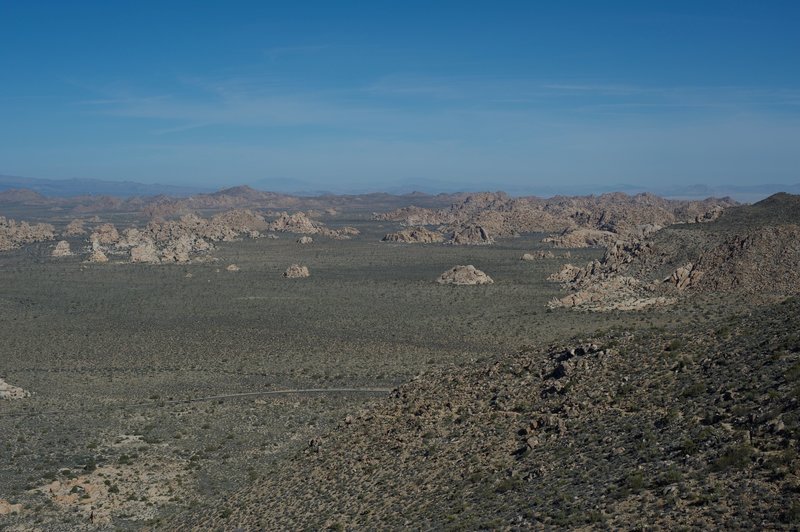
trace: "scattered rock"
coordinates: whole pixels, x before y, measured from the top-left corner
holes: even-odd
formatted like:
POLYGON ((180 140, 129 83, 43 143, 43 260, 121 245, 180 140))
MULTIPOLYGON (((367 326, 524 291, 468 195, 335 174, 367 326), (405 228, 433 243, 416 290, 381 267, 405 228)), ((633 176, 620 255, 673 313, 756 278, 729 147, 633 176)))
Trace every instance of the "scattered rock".
POLYGON ((22 509, 22 504, 12 504, 8 501, 4 499, 0 499, 0 516, 7 515, 13 513, 19 513, 22 509))
POLYGON ((555 254, 551 251, 539 251, 535 253, 526 253, 522 255, 521 260, 526 261, 532 261, 540 259, 551 259, 555 258, 555 254))
POLYGON ((235 272, 240 271, 240 268, 235 264, 231 264, 226 267, 227 272, 228 271, 231 272, 235 272))
POLYGON ((494 281, 488 275, 482 271, 477 269, 472 265, 465 266, 459 265, 443 273, 436 281, 439 284, 476 285, 493 284, 494 281))
POLYGON ((307 267, 296 264, 292 264, 282 275, 286 278, 305 278, 310 276, 310 273, 307 267))
POLYGON ((300 244, 305 245, 313 243, 313 238, 309 236, 302 236, 296 240, 296 243, 300 244))

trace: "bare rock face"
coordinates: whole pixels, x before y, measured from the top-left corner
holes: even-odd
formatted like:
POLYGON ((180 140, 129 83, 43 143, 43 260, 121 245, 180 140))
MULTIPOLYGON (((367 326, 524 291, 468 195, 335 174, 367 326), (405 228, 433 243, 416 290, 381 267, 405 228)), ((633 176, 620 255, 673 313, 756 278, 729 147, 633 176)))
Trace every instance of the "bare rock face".
POLYGON ((102 245, 112 245, 116 243, 120 240, 120 236, 115 226, 111 223, 105 223, 95 228, 94 232, 90 236, 89 240, 93 242, 97 242, 102 245))
POLYGON ((24 221, 20 222, 0 216, 0 251, 5 251, 15 249, 27 244, 51 240, 55 239, 53 225, 47 224, 36 224, 32 225, 24 221))
POLYGON ((441 242, 445 239, 442 234, 438 232, 430 230, 424 227, 411 227, 398 232, 390 233, 386 235, 382 238, 382 241, 390 242, 413 243, 437 243, 441 242))
POLYGON ((494 281, 484 272, 476 268, 472 265, 465 266, 459 265, 443 273, 436 281, 439 284, 476 285, 493 284, 494 281))
POLYGON ((704 274, 703 272, 698 270, 692 263, 687 263, 686 265, 678 268, 666 279, 663 281, 673 284, 680 292, 695 285, 701 279, 704 274))
POLYGON ((455 245, 488 245, 494 243, 494 239, 491 237, 483 226, 475 225, 468 225, 464 227, 453 231, 448 242, 449 243, 455 245))
POLYGON ((551 259, 555 258, 555 254, 551 251, 545 251, 541 250, 536 253, 524 253, 520 260, 527 261, 532 261, 542 259, 551 259))
POLYGON ((296 240, 296 243, 303 245, 305 245, 313 243, 313 238, 309 236, 303 236, 296 240))
POLYGON ((22 399, 29 396, 30 394, 21 388, 7 384, 4 380, 0 379, 0 400, 4 399, 7 400, 15 400, 22 399))
POLYGON ((297 264, 293 264, 282 274, 286 278, 306 278, 310 276, 309 270, 306 266, 302 266, 297 264))
POLYGON ((86 231, 84 225, 84 221, 80 219, 74 219, 67 225, 62 234, 63 236, 67 237, 80 236, 86 234, 86 231))
POLYGON ((160 259, 158 255, 158 250, 152 241, 144 241, 130 249, 130 261, 133 263, 142 263, 155 264, 160 263, 160 259))
POLYGON ((615 233, 608 231, 589 229, 577 229, 564 232, 557 236, 548 237, 542 240, 546 243, 551 243, 558 248, 581 248, 603 246, 608 245, 619 239, 619 235, 615 233))
POLYGON ((226 267, 226 271, 231 272, 236 272, 240 271, 240 268, 235 264, 231 264, 226 267))
POLYGON ((51 253, 51 256, 56 257, 61 257, 73 255, 70 249, 69 241, 63 240, 58 242, 56 246, 51 253))
POLYGON ((19 513, 22 509, 22 504, 12 504, 8 501, 4 499, 0 499, 0 516, 7 515, 13 513, 19 513))

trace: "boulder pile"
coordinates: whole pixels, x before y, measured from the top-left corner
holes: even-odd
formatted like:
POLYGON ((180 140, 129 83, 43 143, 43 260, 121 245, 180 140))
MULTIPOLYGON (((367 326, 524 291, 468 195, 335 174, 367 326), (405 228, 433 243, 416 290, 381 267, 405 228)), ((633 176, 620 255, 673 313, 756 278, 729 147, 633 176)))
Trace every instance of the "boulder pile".
POLYGON ((310 276, 310 272, 306 266, 302 266, 298 264, 291 264, 283 274, 284 278, 306 278, 310 276))
POLYGON ((480 285, 493 284, 493 279, 484 272, 476 268, 472 265, 458 265, 443 273, 436 281, 439 284, 470 285, 480 285))
POLYGON ((29 396, 29 392, 26 391, 21 388, 7 384, 4 380, 0 379, 0 399, 11 400, 15 400, 22 399, 29 396))
POLYGON ((386 234, 381 240, 387 242, 412 243, 441 243, 444 239, 442 234, 436 231, 432 231, 424 227, 420 226, 407 228, 400 231, 386 234))
POLYGON ((69 242, 65 240, 60 240, 51 252, 51 256, 56 257, 63 257, 72 255, 69 242))
POLYGON ((0 251, 6 251, 16 249, 28 244, 52 240, 55 238, 53 225, 43 223, 37 224, 30 224, 24 221, 19 222, 0 216, 0 251))

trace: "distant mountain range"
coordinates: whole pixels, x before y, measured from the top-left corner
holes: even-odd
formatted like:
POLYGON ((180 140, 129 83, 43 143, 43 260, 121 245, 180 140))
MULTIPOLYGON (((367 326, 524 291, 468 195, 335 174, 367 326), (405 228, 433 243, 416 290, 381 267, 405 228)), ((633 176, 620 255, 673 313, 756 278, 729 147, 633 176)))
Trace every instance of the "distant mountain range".
MULTIPOLYGON (((334 183, 322 185, 304 181, 284 179, 262 179, 246 183, 257 190, 304 196, 317 196, 329 194, 360 194, 378 192, 400 195, 415 192, 430 194, 483 191, 501 189, 514 196, 533 195, 543 197, 559 195, 583 195, 622 192, 629 194, 648 192, 667 198, 692 199, 729 196, 741 202, 752 203, 778 192, 800 193, 800 183, 789 185, 784 184, 736 185, 656 185, 651 187, 621 183, 615 184, 550 185, 524 184, 505 185, 489 180, 481 182, 456 182, 440 180, 393 182, 382 184, 354 186, 334 183)), ((217 189, 208 187, 147 184, 129 181, 114 181, 91 179, 46 179, 0 175, 0 190, 23 189, 36 192, 48 197, 66 197, 84 195, 105 195, 123 198, 160 195, 184 197, 200 193, 211 193, 217 189)))
POLYGON ((0 191, 12 189, 22 189, 31 190, 49 197, 65 197, 85 195, 105 195, 125 198, 135 196, 144 196, 163 195, 183 197, 198 193, 211 192, 213 188, 180 186, 156 184, 147 184, 129 181, 113 181, 90 179, 46 179, 0 175, 0 191))

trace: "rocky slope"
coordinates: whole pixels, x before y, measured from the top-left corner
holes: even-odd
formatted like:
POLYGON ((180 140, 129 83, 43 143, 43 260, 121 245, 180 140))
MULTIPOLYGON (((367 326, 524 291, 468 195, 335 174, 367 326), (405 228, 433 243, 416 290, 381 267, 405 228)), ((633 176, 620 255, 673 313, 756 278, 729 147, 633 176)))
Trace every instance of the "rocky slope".
POLYGON ((620 286, 623 282, 629 289, 623 296, 629 299, 665 303, 663 296, 672 296, 683 291, 738 291, 749 293, 788 295, 800 292, 800 271, 796 266, 800 261, 800 202, 797 196, 780 194, 753 205, 731 208, 712 223, 674 225, 652 234, 642 240, 618 241, 609 246, 603 258, 581 267, 567 265, 550 279, 562 283, 573 293, 552 302, 550 306, 565 306, 607 310, 614 307, 605 303, 620 296, 620 286))
POLYGON ((744 315, 722 319, 712 331, 671 331, 614 332, 589 340, 501 356, 467 367, 438 369, 396 389, 386 400, 344 419, 336 431, 310 440, 307 449, 260 481, 196 515, 179 517, 200 528, 288 529, 512 529, 585 527, 623 529, 655 528, 752 529, 792 528, 800 524, 798 439, 800 434, 800 301, 793 299, 744 315))

